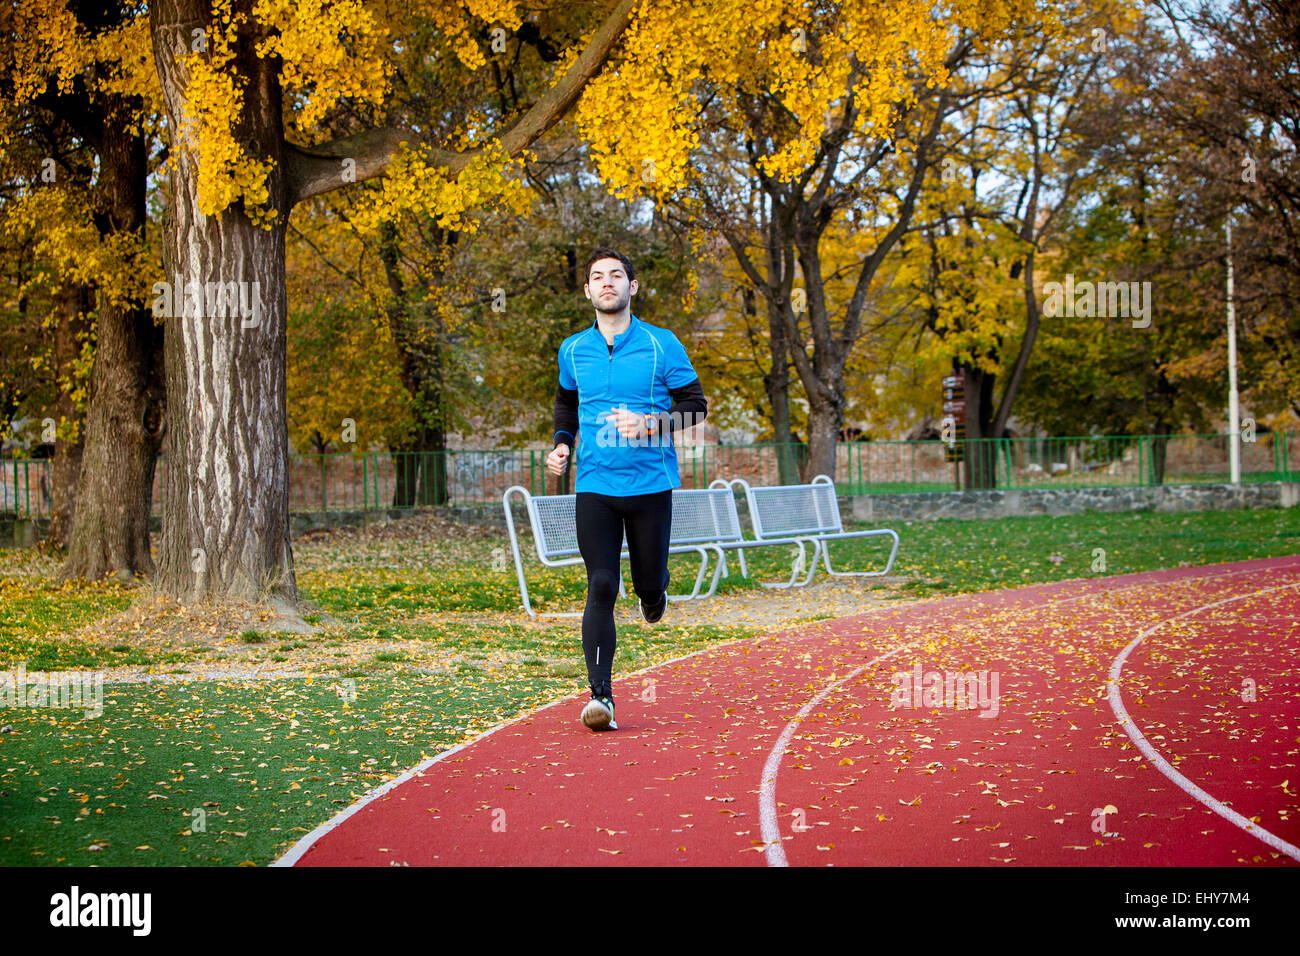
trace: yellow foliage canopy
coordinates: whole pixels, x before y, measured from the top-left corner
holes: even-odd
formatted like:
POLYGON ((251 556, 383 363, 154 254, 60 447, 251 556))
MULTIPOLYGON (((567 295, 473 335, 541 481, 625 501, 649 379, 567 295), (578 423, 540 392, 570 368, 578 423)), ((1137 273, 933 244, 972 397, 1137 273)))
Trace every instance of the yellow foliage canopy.
POLYGON ((698 142, 700 80, 706 77, 732 115, 744 115, 743 98, 774 95, 790 115, 790 125, 775 133, 774 149, 759 161, 764 173, 784 182, 794 178, 813 161, 829 117, 844 97, 856 63, 855 91, 860 112, 855 127, 864 136, 887 127, 898 105, 912 101, 912 74, 930 75, 935 83, 947 80, 942 61, 958 29, 993 32, 1033 5, 1025 0, 950 0, 938 4, 923 0, 850 0, 811 8, 798 0, 661 0, 644 4, 625 37, 623 58, 586 87, 575 118, 611 191, 623 197, 671 192, 685 184, 690 151, 698 142))

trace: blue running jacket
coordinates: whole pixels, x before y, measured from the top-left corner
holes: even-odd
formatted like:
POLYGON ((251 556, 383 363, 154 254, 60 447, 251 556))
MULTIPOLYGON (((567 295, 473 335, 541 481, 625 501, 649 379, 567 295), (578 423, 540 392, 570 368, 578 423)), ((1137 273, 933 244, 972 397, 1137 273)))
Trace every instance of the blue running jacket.
POLYGON ((640 440, 624 438, 606 418, 610 411, 621 406, 638 415, 666 412, 673 406, 670 390, 680 389, 698 378, 684 347, 672 331, 641 321, 632 313, 628 329, 614 337, 612 353, 595 320, 589 328, 565 339, 558 352, 559 381, 561 388, 578 391, 580 441, 574 453, 576 472, 575 492, 594 492, 612 496, 630 496, 671 490, 681 486, 675 447, 667 431, 640 440))

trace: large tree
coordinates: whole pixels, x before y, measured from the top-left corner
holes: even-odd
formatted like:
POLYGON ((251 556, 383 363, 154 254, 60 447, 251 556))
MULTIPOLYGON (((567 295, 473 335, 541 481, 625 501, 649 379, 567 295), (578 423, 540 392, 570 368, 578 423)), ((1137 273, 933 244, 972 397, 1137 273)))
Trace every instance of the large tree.
MULTIPOLYGON (((69 548, 60 576, 96 578, 107 572, 130 573, 151 571, 148 522, 153 475, 162 430, 161 333, 145 309, 142 292, 155 272, 144 253, 147 176, 146 149, 157 84, 149 69, 145 23, 138 6, 117 0, 95 0, 70 5, 55 0, 6 8, 7 61, 0 82, 6 90, 4 160, 8 166, 24 153, 37 159, 26 171, 27 185, 10 195, 5 215, 12 221, 24 221, 54 267, 60 308, 53 330, 61 369, 93 339, 94 348, 84 420, 61 424, 55 445, 56 513, 51 537, 69 548)), ((61 421, 70 413, 65 396, 53 411, 61 421)))
POLYGON ((472 4, 465 10, 415 2, 398 9, 361 3, 292 5, 286 2, 164 0, 149 9, 153 49, 164 97, 172 151, 167 167, 168 200, 164 236, 164 271, 170 280, 165 349, 168 403, 168 461, 164 489, 164 526, 157 581, 159 590, 185 601, 219 597, 297 603, 288 520, 288 443, 285 405, 285 228, 295 204, 357 181, 387 176, 375 222, 414 207, 452 217, 500 187, 503 167, 564 114, 602 64, 631 19, 634 0, 620 0, 601 21, 580 53, 569 57, 557 83, 526 112, 488 141, 431 142, 421 126, 371 125, 363 117, 382 112, 390 76, 451 48, 468 64, 484 61, 470 28, 499 19, 506 31, 523 22, 516 3, 472 4), (335 107, 352 109, 360 118, 350 134, 316 143, 321 119, 335 107))
POLYGON ((594 144, 602 177, 628 194, 649 193, 673 202, 673 214, 723 236, 767 314, 770 348, 769 392, 778 439, 788 430, 788 412, 783 411, 786 355, 792 361, 808 404, 808 452, 802 477, 835 472, 835 449, 846 407, 845 371, 851 354, 873 323, 883 264, 908 227, 945 118, 961 104, 948 88, 949 74, 1011 21, 1031 10, 1027 2, 892 2, 885 17, 878 2, 748 4, 730 0, 711 4, 663 3, 629 41, 629 48, 645 50, 633 67, 599 80, 577 114, 588 137, 618 108, 625 119, 618 133, 594 144), (859 251, 851 265, 829 265, 831 244, 842 248, 851 233, 859 251), (746 21, 751 43, 735 44, 733 24, 746 21))
POLYGON ((1052 251, 1054 237, 1077 195, 1093 154, 1080 117, 1096 115, 1101 92, 1113 73, 1115 39, 1131 26, 1124 4, 1086 2, 1057 6, 1051 26, 1030 25, 961 72, 952 84, 965 103, 940 136, 938 171, 920 206, 915 234, 903 240, 902 254, 915 260, 911 281, 929 337, 920 350, 938 374, 959 373, 965 381, 965 487, 995 488, 998 458, 994 439, 1002 439, 1042 323, 1039 257, 1052 251))
MULTIPOLYGON (((1188 13, 1173 12, 1169 28, 1177 57, 1163 56, 1157 64, 1134 56, 1131 67, 1136 76, 1150 76, 1154 65, 1165 68, 1153 77, 1150 95, 1133 110, 1145 108, 1148 127, 1182 146, 1166 155, 1163 174, 1183 187, 1167 221, 1154 225, 1197 237, 1173 263, 1205 306, 1206 326, 1215 330, 1212 367, 1226 368, 1222 315, 1227 253, 1232 254, 1243 391, 1277 427, 1293 426, 1300 418, 1300 100, 1300 7, 1286 0, 1234 0, 1230 3, 1196 3, 1188 13), (1227 249, 1226 223, 1233 223, 1232 250, 1227 249)), ((1219 375, 1220 395, 1227 385, 1219 375)))
POLYGON ((1300 131, 1296 13, 1289 5, 1243 1, 1226 10, 1210 6, 1171 21, 1153 14, 1131 41, 1111 46, 1118 77, 1108 95, 1085 112, 1082 126, 1092 158, 1092 201, 1081 206, 1061 231, 1057 269, 1083 277, 1133 278, 1149 283, 1154 301, 1148 328, 1133 329, 1129 320, 1095 315, 1060 317, 1045 325, 1045 341, 1027 375, 1024 411, 1036 424, 1056 433, 1151 434, 1148 480, 1164 481, 1169 437, 1183 430, 1220 431, 1227 402, 1225 222, 1235 212, 1233 254, 1241 394, 1246 415, 1280 430, 1294 425, 1300 405, 1296 360, 1300 355, 1300 275, 1296 229, 1297 192, 1295 133, 1300 131))

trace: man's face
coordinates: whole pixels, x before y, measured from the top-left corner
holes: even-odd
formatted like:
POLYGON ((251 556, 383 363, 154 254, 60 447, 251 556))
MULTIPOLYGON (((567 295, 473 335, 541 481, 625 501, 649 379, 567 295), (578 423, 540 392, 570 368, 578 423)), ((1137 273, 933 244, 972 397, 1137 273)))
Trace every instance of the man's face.
POLYGON ((606 258, 595 261, 590 268, 588 281, 584 287, 584 292, 599 312, 613 315, 621 312, 629 305, 631 296, 635 294, 638 288, 637 280, 628 280, 625 268, 620 260, 615 258, 606 258))

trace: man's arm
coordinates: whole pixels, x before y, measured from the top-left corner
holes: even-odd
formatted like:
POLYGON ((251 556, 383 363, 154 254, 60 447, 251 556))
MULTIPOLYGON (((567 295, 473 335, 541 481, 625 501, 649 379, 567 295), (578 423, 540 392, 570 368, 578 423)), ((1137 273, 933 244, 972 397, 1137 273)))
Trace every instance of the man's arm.
POLYGON ((554 408, 554 445, 565 444, 572 451, 579 428, 578 399, 578 389, 567 389, 560 385, 557 389, 554 408))
POLYGON ((669 390, 674 403, 668 411, 659 415, 660 420, 656 427, 656 432, 662 434, 666 431, 669 435, 676 431, 692 427, 703 422, 707 415, 707 404, 700 380, 696 379, 679 388, 669 390))

